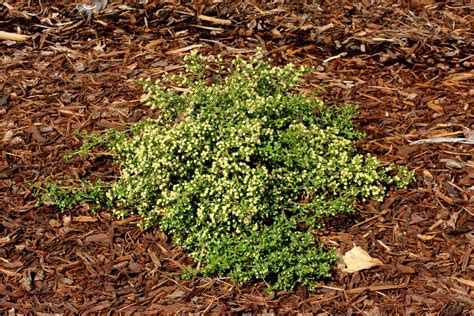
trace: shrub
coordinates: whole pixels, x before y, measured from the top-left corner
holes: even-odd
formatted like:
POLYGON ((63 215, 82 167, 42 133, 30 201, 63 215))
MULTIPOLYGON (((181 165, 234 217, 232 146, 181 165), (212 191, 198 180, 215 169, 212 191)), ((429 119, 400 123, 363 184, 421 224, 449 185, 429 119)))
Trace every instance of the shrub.
POLYGON ((351 119, 356 110, 352 105, 340 108, 326 106, 315 96, 293 92, 307 69, 292 66, 273 67, 257 53, 249 62, 237 57, 226 71, 219 57, 206 59, 194 53, 186 57, 185 72, 175 75, 165 75, 161 81, 141 80, 145 93, 143 103, 161 111, 158 119, 145 121, 122 137, 115 136, 109 146, 120 169, 120 176, 106 192, 107 203, 114 208, 114 214, 120 218, 139 213, 145 228, 156 225, 172 235, 178 245, 189 252, 199 263, 199 269, 187 271, 192 274, 230 276, 237 284, 262 279, 274 289, 291 289, 297 284, 313 286, 315 280, 330 276, 331 265, 335 262, 335 254, 318 244, 312 232, 320 226, 321 219, 331 215, 354 212, 356 200, 382 200, 388 185, 406 186, 413 175, 401 166, 394 178, 390 174, 391 167, 382 167, 377 159, 371 155, 357 153, 354 142, 364 136, 356 129, 351 119))

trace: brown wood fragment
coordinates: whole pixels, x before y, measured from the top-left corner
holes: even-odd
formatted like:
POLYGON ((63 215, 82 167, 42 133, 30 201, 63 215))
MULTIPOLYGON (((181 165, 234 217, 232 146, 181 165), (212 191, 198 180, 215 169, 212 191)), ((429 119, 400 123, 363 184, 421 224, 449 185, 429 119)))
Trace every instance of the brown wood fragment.
POLYGON ((216 24, 227 25, 231 25, 232 23, 232 21, 225 19, 217 18, 209 16, 203 15, 202 14, 197 16, 198 19, 216 24))
POLYGON ((457 280, 458 282, 463 284, 466 285, 467 285, 474 288, 474 280, 470 280, 462 278, 453 277, 453 279, 457 280))
POLYGON ((388 285, 370 286, 357 288, 346 290, 345 289, 345 293, 350 294, 358 294, 367 291, 380 291, 397 289, 406 288, 408 284, 403 284, 399 285, 388 285))
POLYGON ((162 266, 162 265, 159 259, 155 253, 150 251, 149 254, 149 255, 152 260, 155 267, 156 268, 161 268, 162 266))
POLYGON ((15 33, 6 32, 4 31, 0 31, 0 40, 20 41, 25 41, 29 39, 30 38, 28 35, 24 35, 15 33))
POLYGON ((437 188, 433 188, 433 191, 437 197, 438 197, 447 203, 451 205, 455 204, 454 203, 454 200, 451 198, 447 196, 441 192, 437 188))
POLYGON ((406 274, 412 274, 416 273, 416 270, 409 266, 404 265, 400 264, 397 264, 396 267, 399 272, 406 274))
POLYGON ((34 124, 30 126, 29 130, 31 133, 33 138, 39 143, 43 143, 47 141, 47 139, 42 136, 40 132, 34 124))
POLYGON ((82 215, 80 216, 76 216, 72 218, 72 221, 75 222, 94 222, 98 221, 98 219, 97 217, 87 216, 82 215))
POLYGON ((472 250, 473 250, 472 248, 468 248, 468 249, 464 255, 463 258, 461 265, 461 270, 462 272, 466 271, 468 265, 471 257, 472 250))
POLYGON ((83 240, 87 243, 91 243, 95 242, 96 243, 107 244, 110 242, 110 238, 108 234, 102 233, 98 233, 100 234, 96 234, 88 236, 83 240))
POLYGON ((204 45, 200 44, 194 44, 196 45, 192 45, 178 49, 172 50, 167 52, 167 54, 177 54, 185 52, 202 47, 204 45))

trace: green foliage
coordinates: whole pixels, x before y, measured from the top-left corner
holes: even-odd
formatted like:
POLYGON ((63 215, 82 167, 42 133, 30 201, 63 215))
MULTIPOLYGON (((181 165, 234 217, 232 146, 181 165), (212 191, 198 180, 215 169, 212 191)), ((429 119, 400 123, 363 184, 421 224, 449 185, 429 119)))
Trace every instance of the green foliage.
POLYGON ((238 238, 232 234, 222 234, 219 239, 215 238, 210 239, 202 255, 196 258, 206 263, 203 269, 187 271, 192 275, 207 275, 230 276, 236 283, 243 283, 258 279, 263 279, 275 289, 291 289, 296 284, 307 285, 314 288, 314 280, 329 277, 332 264, 336 262, 334 253, 325 251, 322 245, 317 245, 314 236, 309 232, 298 231, 298 224, 295 218, 289 218, 283 215, 274 219, 272 225, 264 225, 261 229, 244 234, 238 238))
MULTIPOLYGON (((299 284, 313 286, 314 281, 328 276, 335 257, 331 251, 325 251, 310 232, 319 227, 322 218, 337 214, 354 212, 355 201, 369 199, 382 200, 388 185, 406 186, 413 175, 403 168, 393 178, 390 174, 391 167, 383 168, 375 157, 357 153, 354 143, 364 135, 355 128, 351 118, 358 110, 354 107, 326 107, 318 98, 293 92, 295 86, 302 82, 301 77, 308 69, 293 66, 273 67, 258 54, 249 61, 235 58, 229 71, 224 70, 220 57, 205 59, 195 54, 188 55, 184 74, 164 76, 163 81, 142 80, 145 94, 142 102, 162 112, 159 119, 146 121, 113 141, 112 150, 121 173, 119 178, 106 193, 107 202, 114 207, 114 214, 120 218, 140 213, 145 228, 156 225, 173 236, 177 244, 188 251, 203 266, 194 274, 230 276, 237 284, 262 279, 275 289, 290 289, 299 284)), ((59 193, 59 202, 64 204, 64 197, 59 193)))
POLYGON ((81 182, 80 186, 76 186, 71 188, 60 187, 57 183, 50 181, 45 181, 40 189, 35 191, 35 196, 38 196, 36 205, 38 206, 44 203, 51 203, 57 206, 62 211, 75 206, 91 203, 99 206, 105 202, 105 197, 106 189, 102 182, 100 181, 93 183, 87 181, 81 182))
POLYGON ((78 150, 65 154, 63 157, 64 160, 68 160, 80 154, 84 159, 88 157, 91 150, 99 146, 103 146, 109 150, 112 149, 115 144, 120 141, 123 141, 127 134, 126 132, 122 132, 114 129, 108 129, 105 133, 101 134, 94 132, 90 134, 86 135, 79 131, 75 134, 85 140, 78 150))

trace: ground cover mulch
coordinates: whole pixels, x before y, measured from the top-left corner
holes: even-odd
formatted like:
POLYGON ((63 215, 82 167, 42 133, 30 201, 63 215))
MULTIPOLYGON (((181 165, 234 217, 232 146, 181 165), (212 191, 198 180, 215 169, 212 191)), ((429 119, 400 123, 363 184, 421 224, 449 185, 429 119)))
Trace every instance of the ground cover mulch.
POLYGON ((81 14, 72 2, 32 1, 0 2, 0 30, 31 35, 25 42, 0 41, 0 311, 4 314, 104 314, 108 312, 143 315, 193 313, 299 313, 327 315, 355 314, 468 315, 474 312, 474 253, 474 156, 473 15, 468 2, 436 3, 432 1, 410 1, 398 4, 392 1, 303 1, 299 4, 268 4, 251 1, 181 4, 177 1, 138 3, 109 3, 104 10, 92 16, 81 14), (35 206, 34 185, 50 178, 67 185, 84 178, 110 180, 117 177, 117 170, 100 151, 85 159, 79 156, 67 161, 61 157, 81 144, 77 132, 103 131, 109 128, 124 128, 144 118, 159 115, 139 103, 141 92, 136 79, 179 70, 184 54, 194 48, 205 54, 220 54, 228 61, 237 54, 250 55, 260 46, 277 65, 289 62, 313 66, 315 70, 304 89, 319 89, 323 101, 358 104, 361 110, 356 122, 368 135, 359 145, 361 150, 375 154, 384 162, 404 164, 416 171, 416 180, 408 189, 389 192, 386 202, 360 204, 360 215, 332 219, 320 233, 322 241, 342 254, 357 244, 384 263, 380 267, 349 274, 335 267, 334 276, 313 293, 302 288, 269 296, 263 283, 236 286, 228 279, 197 278, 186 281, 180 279, 181 268, 194 264, 165 234, 156 230, 142 231, 136 225, 140 218, 115 219, 104 209, 93 215, 88 204, 61 214, 54 205, 35 206), (434 143, 432 138, 456 138, 453 142, 434 143), (421 138, 429 141, 410 144, 421 138))

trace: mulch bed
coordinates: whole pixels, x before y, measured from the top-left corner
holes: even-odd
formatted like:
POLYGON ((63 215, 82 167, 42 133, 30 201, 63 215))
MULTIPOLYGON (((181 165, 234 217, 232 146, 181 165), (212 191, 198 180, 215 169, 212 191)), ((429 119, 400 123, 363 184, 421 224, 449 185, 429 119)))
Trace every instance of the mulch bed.
POLYGON ((0 270, 0 309, 4 314, 57 313, 73 314, 114 312, 128 314, 247 312, 251 313, 380 314, 424 314, 466 315, 474 310, 474 252, 474 148, 472 144, 452 143, 425 143, 410 145, 414 140, 446 137, 472 139, 474 127, 473 14, 467 4, 409 0, 407 5, 386 1, 306 1, 306 5, 261 4, 250 1, 234 1, 229 3, 180 5, 178 1, 142 4, 109 4, 104 11, 89 18, 75 10, 75 4, 23 0, 0 4, 0 30, 31 35, 26 42, 0 41, 0 270), (180 280, 181 267, 194 263, 158 230, 141 231, 136 225, 139 219, 134 217, 118 221, 104 209, 93 215, 87 205, 61 214, 54 206, 35 206, 34 185, 48 178, 68 183, 85 178, 108 180, 117 176, 117 170, 99 153, 88 158, 61 159, 64 154, 79 146, 81 140, 76 133, 119 128, 158 114, 139 104, 141 91, 135 80, 178 69, 186 52, 194 48, 205 54, 221 54, 227 61, 239 53, 246 56, 253 53, 256 47, 263 47, 267 56, 276 62, 312 65, 316 71, 308 78, 308 87, 319 88, 323 101, 358 104, 362 110, 356 122, 368 135, 360 145, 361 150, 377 155, 383 162, 404 164, 416 171, 416 181, 406 190, 392 191, 383 204, 371 202, 360 205, 359 217, 333 219, 321 233, 321 241, 343 253, 357 244, 383 262, 383 266, 350 274, 335 268, 334 276, 313 293, 300 288, 293 292, 279 292, 273 297, 267 295, 265 284, 233 285, 229 279, 196 278, 189 281, 180 280))

